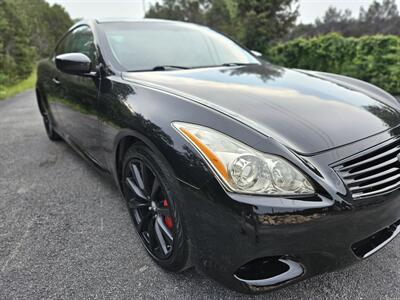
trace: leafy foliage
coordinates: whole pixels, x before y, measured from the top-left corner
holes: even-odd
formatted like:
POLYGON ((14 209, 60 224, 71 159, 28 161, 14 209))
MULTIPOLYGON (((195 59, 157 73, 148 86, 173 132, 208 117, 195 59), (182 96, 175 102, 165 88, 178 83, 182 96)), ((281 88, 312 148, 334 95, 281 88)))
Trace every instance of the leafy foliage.
POLYGON ((31 73, 35 54, 33 47, 29 46, 28 20, 19 14, 17 7, 14 2, 8 1, 1 1, 0 4, 0 85, 10 84, 15 81, 28 77, 31 73))
POLYGON ((0 0, 0 87, 8 86, 26 78, 31 74, 36 61, 38 58, 46 56, 51 52, 56 42, 60 37, 72 24, 70 17, 61 6, 57 5, 50 6, 45 0, 0 0))
POLYGON ((400 35, 400 15, 395 0, 385 0, 377 1, 375 0, 367 9, 361 8, 358 18, 353 18, 351 11, 347 10, 343 11, 333 7, 329 8, 321 19, 317 19, 314 24, 307 24, 309 25, 300 24, 284 38, 287 40, 293 39, 302 36, 314 36, 336 32, 340 33, 344 36, 350 37, 348 36, 359 37, 365 35, 374 35, 378 34, 393 35, 400 35))
POLYGON ((160 3, 158 2, 150 8, 146 14, 146 18, 157 18, 187 21, 206 25, 214 29, 222 32, 241 42, 248 47, 256 50, 261 49, 275 40, 287 34, 294 25, 298 15, 297 7, 293 8, 297 0, 221 0, 164 0, 160 3))
POLYGON ((292 68, 315 70, 340 74, 358 78, 376 85, 395 95, 400 95, 400 37, 396 36, 385 36, 381 35, 371 36, 366 36, 359 38, 346 38, 336 33, 310 38, 300 38, 284 43, 280 43, 273 47, 266 50, 266 55, 272 62, 292 68))
POLYGON ((171 19, 172 20, 189 21, 194 23, 203 24, 205 23, 205 13, 207 10, 209 5, 209 1, 205 0, 198 0, 194 1, 190 0, 164 0, 162 4, 156 1, 155 5, 152 5, 146 14, 146 17, 151 18, 171 19))
POLYGON ((237 0, 237 12, 238 36, 239 40, 245 44, 248 48, 257 50, 262 49, 267 45, 272 42, 288 33, 289 30, 294 27, 295 22, 298 16, 297 8, 292 9, 293 5, 297 0, 264 1, 256 0, 237 0))
POLYGON ((39 57, 44 57, 50 54, 59 38, 63 35, 72 24, 72 21, 62 6, 55 4, 51 6, 46 2, 42 0, 32 0, 28 1, 24 0, 12 0, 17 6, 20 13, 25 15, 25 17, 29 22, 28 32, 30 37, 29 43, 35 48, 39 57))

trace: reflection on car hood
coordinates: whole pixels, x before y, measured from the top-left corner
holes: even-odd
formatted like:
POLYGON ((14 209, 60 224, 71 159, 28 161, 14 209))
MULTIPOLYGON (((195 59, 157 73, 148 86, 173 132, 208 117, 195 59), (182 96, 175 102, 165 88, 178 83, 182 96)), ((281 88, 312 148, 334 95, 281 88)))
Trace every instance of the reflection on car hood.
POLYGON ((237 67, 205 68, 179 71, 157 72, 123 73, 124 79, 188 98, 229 115, 262 133, 281 142, 299 153, 310 154, 341 146, 376 134, 398 125, 400 119, 397 101, 384 92, 365 83, 337 75, 286 69, 265 64, 237 67))

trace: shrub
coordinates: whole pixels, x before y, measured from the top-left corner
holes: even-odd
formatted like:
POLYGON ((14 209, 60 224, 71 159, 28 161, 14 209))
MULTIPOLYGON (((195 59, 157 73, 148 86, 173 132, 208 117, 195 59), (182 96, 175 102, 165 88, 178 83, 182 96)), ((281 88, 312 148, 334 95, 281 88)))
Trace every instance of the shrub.
POLYGON ((271 62, 291 68, 307 69, 340 74, 357 78, 374 84, 395 95, 400 95, 400 37, 387 35, 366 36, 359 38, 346 38, 336 33, 306 39, 300 38, 284 43, 280 43, 271 48, 266 50, 266 55, 271 62))

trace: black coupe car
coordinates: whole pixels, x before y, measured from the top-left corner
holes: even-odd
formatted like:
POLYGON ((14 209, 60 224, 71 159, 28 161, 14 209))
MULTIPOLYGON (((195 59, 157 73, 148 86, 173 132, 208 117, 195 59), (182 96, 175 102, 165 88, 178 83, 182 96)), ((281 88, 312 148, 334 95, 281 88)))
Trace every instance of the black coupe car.
POLYGON ((340 268, 369 257, 393 239, 400 232, 400 105, 396 99, 379 88, 358 80, 338 75, 301 70, 293 70, 275 66, 262 59, 257 52, 247 50, 226 37, 205 27, 187 23, 158 20, 94 20, 77 23, 62 37, 51 57, 38 65, 37 100, 49 138, 53 140, 63 139, 99 169, 113 176, 125 199, 137 232, 145 248, 154 261, 167 270, 180 271, 192 266, 232 289, 243 292, 256 293, 281 287, 320 273, 340 268))

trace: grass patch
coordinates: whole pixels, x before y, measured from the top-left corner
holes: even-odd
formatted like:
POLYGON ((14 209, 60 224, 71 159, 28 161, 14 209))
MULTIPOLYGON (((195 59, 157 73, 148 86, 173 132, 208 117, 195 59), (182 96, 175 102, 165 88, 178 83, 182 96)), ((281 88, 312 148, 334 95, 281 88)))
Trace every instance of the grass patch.
POLYGON ((0 100, 7 99, 27 90, 34 88, 34 87, 36 83, 36 68, 32 73, 27 79, 23 80, 18 83, 14 85, 8 86, 0 86, 0 100))

